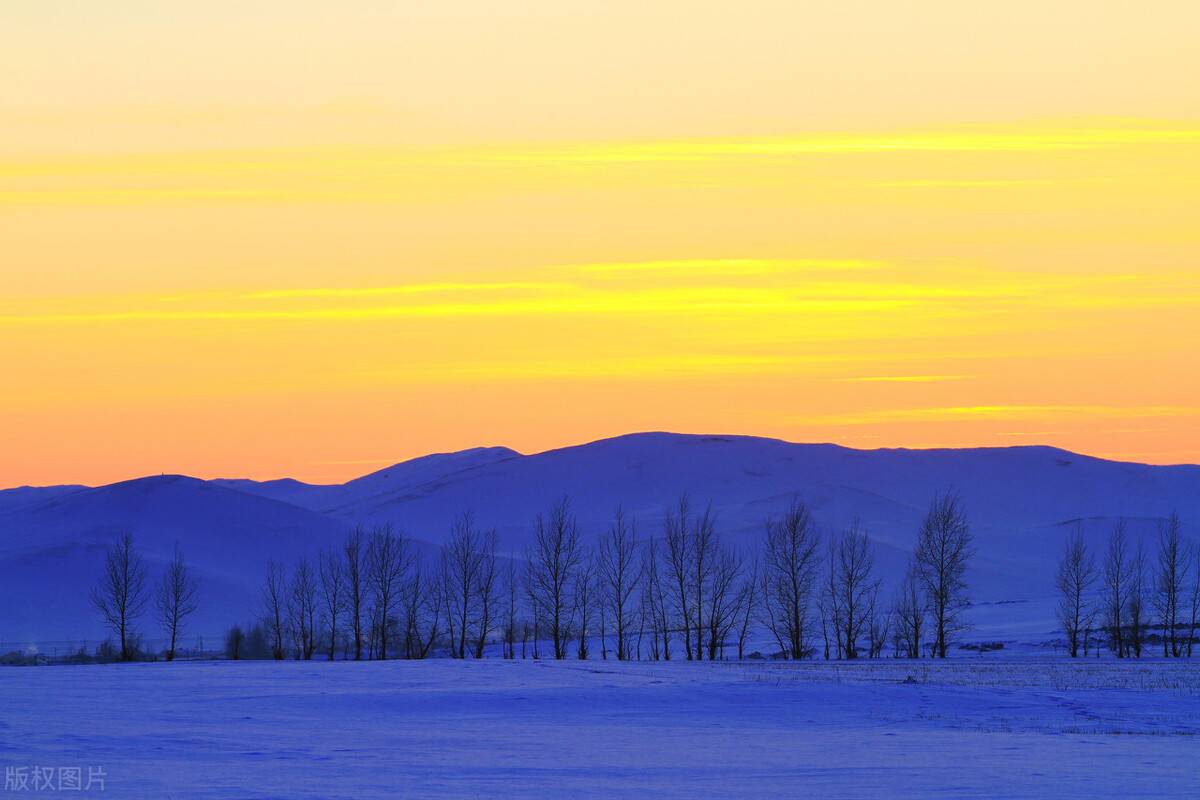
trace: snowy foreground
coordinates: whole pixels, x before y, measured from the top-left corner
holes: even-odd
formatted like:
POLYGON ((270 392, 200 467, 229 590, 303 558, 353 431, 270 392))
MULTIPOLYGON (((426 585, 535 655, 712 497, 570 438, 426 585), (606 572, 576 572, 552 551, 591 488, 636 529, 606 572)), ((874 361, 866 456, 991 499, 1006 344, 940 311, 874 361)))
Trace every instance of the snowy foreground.
MULTIPOLYGON (((104 797, 194 798, 490 797, 494 796, 703 798, 710 797, 1200 797, 1200 664, 1088 662, 964 658, 945 664, 890 662, 867 664, 635 664, 528 661, 339 663, 216 662, 0 669, 0 760, 6 768, 61 767, 104 770, 104 797)), ((10 784, 0 796, 23 796, 10 784)))

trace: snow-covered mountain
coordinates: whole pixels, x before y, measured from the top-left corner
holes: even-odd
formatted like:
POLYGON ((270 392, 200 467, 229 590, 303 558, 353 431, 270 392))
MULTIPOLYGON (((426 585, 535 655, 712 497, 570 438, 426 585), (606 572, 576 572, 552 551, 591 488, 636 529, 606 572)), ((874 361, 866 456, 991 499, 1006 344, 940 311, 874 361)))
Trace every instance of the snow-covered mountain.
MULTIPOLYGON (((799 444, 754 437, 639 433, 527 456, 504 448, 481 448, 413 459, 341 485, 309 485, 298 481, 200 480, 179 476, 156 476, 100 487, 25 488, 0 492, 0 640, 5 646, 24 640, 95 639, 102 634, 86 599, 107 545, 128 530, 151 563, 152 579, 177 541, 203 579, 202 609, 192 629, 209 637, 255 613, 261 576, 269 557, 291 560, 337 542, 352 525, 388 522, 417 539, 435 543, 443 539, 454 517, 469 509, 481 524, 499 530, 503 548, 519 554, 528 542, 536 515, 565 494, 588 536, 603 531, 618 503, 637 520, 641 535, 658 535, 664 508, 685 491, 696 504, 712 503, 727 541, 751 545, 760 535, 765 518, 780 512, 794 497, 808 503, 822 528, 835 531, 859 519, 878 545, 880 570, 890 579, 903 567, 925 508, 936 493, 956 490, 970 512, 978 551, 970 578, 977 602, 1044 600, 1063 535, 1078 522, 1098 546, 1117 517, 1128 517, 1134 537, 1152 537, 1158 520, 1177 510, 1192 537, 1200 520, 1200 466, 1145 466, 1102 460, 1047 447, 922 450, 856 450, 828 444, 799 444)), ((1021 615, 1021 603, 1005 603, 996 614, 1021 615)))

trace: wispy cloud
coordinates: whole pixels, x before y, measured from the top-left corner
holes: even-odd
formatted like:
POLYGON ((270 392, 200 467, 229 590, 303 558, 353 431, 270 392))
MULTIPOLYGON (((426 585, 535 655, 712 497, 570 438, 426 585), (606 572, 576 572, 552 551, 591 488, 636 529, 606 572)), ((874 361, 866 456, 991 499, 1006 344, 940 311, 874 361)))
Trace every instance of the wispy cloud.
POLYGON ((934 383, 963 380, 969 377, 964 375, 882 375, 880 376, 857 376, 831 379, 837 382, 860 383, 934 383))
POLYGON ((1025 129, 970 129, 888 134, 848 134, 694 139, 637 143, 600 143, 519 149, 501 148, 483 152, 490 158, 506 161, 551 163, 601 163, 716 160, 721 159, 902 152, 1041 152, 1159 144, 1200 143, 1200 130, 1187 128, 1145 127, 1033 127, 1025 129))
POLYGON ((368 298, 404 295, 476 293, 485 293, 519 291, 541 292, 570 290, 570 284, 532 281, 518 281, 496 282, 470 282, 420 283, 402 285, 365 287, 315 287, 264 291, 240 295, 239 300, 267 300, 304 298, 345 299, 368 298))
POLYGON ((866 185, 882 188, 941 188, 960 189, 983 188, 1022 188, 1084 183, 1101 183, 1108 182, 1112 179, 1098 178, 1057 178, 1035 179, 923 179, 872 181, 866 185))
POLYGON ((816 415, 792 419, 797 424, 865 425, 904 422, 1025 420, 1085 418, 1126 419, 1200 416, 1200 407, 1143 405, 1138 406, 1064 405, 987 405, 886 409, 838 414, 816 415))
POLYGON ((619 378, 624 379, 673 379, 706 375, 740 375, 789 372, 811 366, 812 358, 748 354, 700 354, 646 355, 630 354, 624 356, 583 359, 567 358, 556 360, 541 359, 472 361, 411 367, 399 370, 373 372, 369 377, 390 382, 408 383, 538 379, 545 380, 619 378))
MULTIPOLYGON (((1186 306, 1200 299, 1200 278, 1184 273, 1100 276, 1013 272, 949 264, 898 264, 868 259, 743 259, 731 258, 640 261, 534 267, 512 271, 510 280, 465 277, 455 280, 423 281, 371 286, 310 286, 158 296, 103 296, 61 299, 36 304, 0 301, 0 324, 208 321, 353 321, 486 317, 687 317, 726 327, 735 318, 754 324, 743 333, 750 336, 769 317, 783 330, 802 331, 807 339, 856 339, 890 330, 893 336, 938 335, 938 319, 976 320, 993 325, 1010 313, 1055 311, 1086 315, 1117 308, 1186 306)), ((928 382, 961 379, 958 375, 923 374, 893 375, 846 376, 860 382, 928 382)))
POLYGON ((568 272, 604 276, 680 275, 684 276, 723 275, 739 276, 776 274, 798 272, 846 271, 884 268, 890 265, 883 261, 856 259, 755 259, 732 258, 720 259, 665 260, 567 265, 556 268, 568 272))

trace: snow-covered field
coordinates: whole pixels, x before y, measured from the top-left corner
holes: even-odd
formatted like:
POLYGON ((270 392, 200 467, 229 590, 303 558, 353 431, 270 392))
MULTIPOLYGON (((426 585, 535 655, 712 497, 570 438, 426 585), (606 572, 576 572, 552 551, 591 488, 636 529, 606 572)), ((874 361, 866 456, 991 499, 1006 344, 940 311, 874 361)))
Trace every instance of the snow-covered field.
POLYGON ((8 779, 44 767, 104 770, 104 796, 160 798, 559 797, 809 797, 832 798, 927 797, 1200 797, 1200 664, 965 657, 942 664, 883 661, 869 664, 532 662, 526 661, 339 663, 204 662, 1 669, 0 674, 0 758, 8 779))

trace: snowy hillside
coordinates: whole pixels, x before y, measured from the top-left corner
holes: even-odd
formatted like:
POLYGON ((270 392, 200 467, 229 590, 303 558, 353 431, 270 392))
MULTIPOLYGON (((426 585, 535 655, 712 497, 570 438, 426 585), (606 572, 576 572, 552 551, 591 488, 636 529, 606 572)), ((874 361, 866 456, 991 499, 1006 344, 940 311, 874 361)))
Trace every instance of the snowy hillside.
POLYGON ((618 502, 637 520, 641 535, 657 535, 665 505, 684 492, 717 510, 720 532, 732 542, 756 542, 765 519, 798 497, 809 504, 822 528, 835 531, 858 518, 873 535, 884 577, 894 577, 906 559, 925 508, 934 494, 952 488, 960 494, 972 519, 978 553, 969 577, 976 602, 1027 601, 980 607, 980 624, 989 634, 1016 629, 1036 638, 1048 632, 1052 569, 1064 534, 1080 519, 1087 537, 1099 543, 1117 517, 1128 517, 1134 538, 1152 536, 1158 519, 1178 510, 1191 537, 1200 521, 1200 466, 1163 467, 1110 462, 1046 447, 950 450, 857 450, 826 444, 796 444, 764 438, 644 433, 524 456, 506 448, 481 448, 414 459, 338 486, 316 486, 295 481, 201 480, 177 476, 152 477, 91 489, 79 487, 24 488, 0 493, 0 641, 93 638, 101 634, 86 599, 105 547, 124 531, 132 532, 155 570, 178 541, 204 581, 204 601, 194 628, 209 636, 250 615, 257 605, 258 583, 268 558, 288 560, 338 541, 353 524, 390 523, 421 541, 440 542, 456 514, 471 509, 481 525, 499 530, 502 549, 519 554, 528 542, 534 517, 563 495, 569 496, 586 534, 602 532, 618 502))

